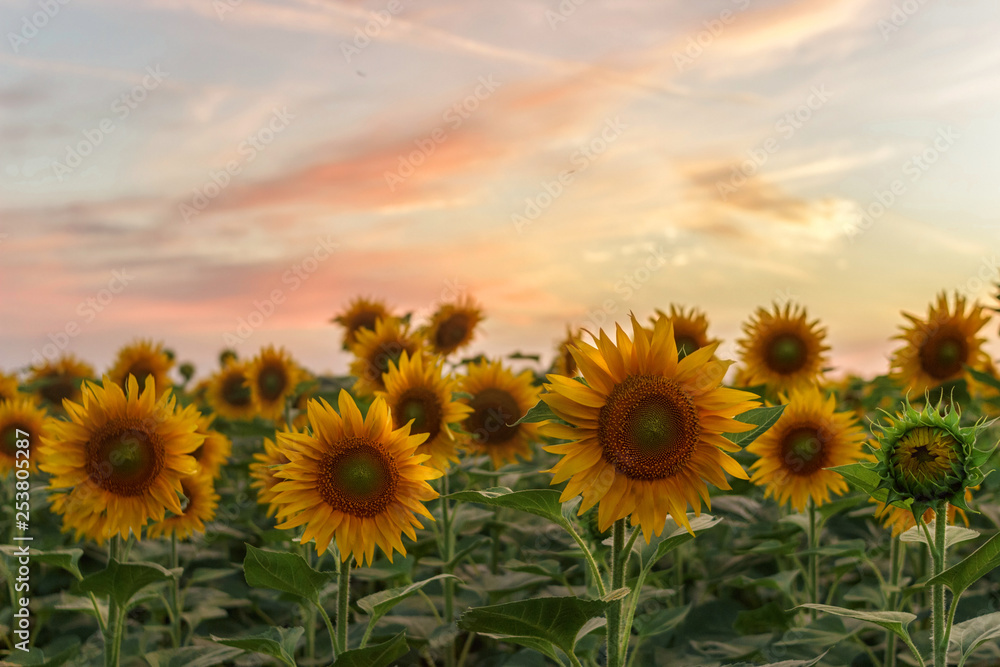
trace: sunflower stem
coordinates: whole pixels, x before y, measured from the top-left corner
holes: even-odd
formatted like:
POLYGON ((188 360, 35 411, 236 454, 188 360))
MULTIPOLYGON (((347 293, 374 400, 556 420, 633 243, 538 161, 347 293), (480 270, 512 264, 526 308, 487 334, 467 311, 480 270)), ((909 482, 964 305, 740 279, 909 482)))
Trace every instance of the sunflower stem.
MULTIPOLYGON (((943 584, 934 584, 932 588, 932 607, 933 655, 935 667, 946 667, 949 629, 945 622, 945 593, 943 584)), ((935 508, 935 538, 931 548, 931 553, 933 560, 933 575, 937 576, 945 570, 945 558, 947 515, 947 501, 937 501, 935 508)))
POLYGON ((607 592, 597 564, 592 552, 580 535, 573 529, 571 525, 567 525, 567 531, 581 549, 588 564, 589 569, 593 579, 596 584, 600 596, 603 597, 607 592))
MULTIPOLYGON (((109 593, 108 605, 109 605, 107 629, 105 636, 105 667, 119 667, 120 649, 123 630, 124 610, 120 609, 113 595, 109 593)), ((109 561, 119 561, 121 546, 120 536, 116 534, 109 540, 109 561)))
MULTIPOLYGON (((811 496, 808 501, 808 515, 809 521, 808 525, 809 559, 809 601, 814 604, 819 603, 819 565, 817 519, 816 514, 816 506, 811 496)), ((817 611, 814 609, 810 609, 810 619, 815 621, 817 617, 817 611)))
MULTIPOLYGON (((444 564, 442 569, 444 574, 451 574, 454 568, 453 559, 455 542, 453 534, 454 530, 451 513, 450 503, 447 497, 449 493, 449 476, 447 472, 442 478, 441 510, 442 514, 442 548, 444 564)), ((449 577, 443 581, 444 607, 444 620, 449 626, 454 623, 454 579, 449 577)), ((455 663, 454 642, 450 641, 444 647, 446 667, 453 667, 455 663)), ((494 534, 494 545, 497 541, 497 536, 494 534)))
MULTIPOLYGON (((891 538, 889 561, 890 559, 890 577, 889 584, 891 588, 888 601, 888 611, 897 611, 900 595, 898 590, 901 577, 902 567, 905 557, 905 546, 899 539, 897 535, 891 538)), ((887 630, 887 638, 885 656, 885 667, 896 667, 897 637, 895 633, 887 630)))
POLYGON ((316 606, 327 628, 331 644, 332 658, 336 659, 340 652, 338 648, 336 634, 331 620, 329 615, 320 603, 316 606))
POLYGON ((337 628, 337 650, 341 652, 348 650, 348 626, 350 571, 351 567, 350 554, 347 554, 348 557, 341 562, 339 570, 338 589, 337 628))
POLYGON ((674 552, 674 584, 676 589, 676 593, 673 599, 674 606, 678 607, 682 607, 684 603, 684 562, 683 553, 684 545, 679 545, 674 552))
MULTIPOLYGON (((609 603, 606 614, 607 624, 607 639, 608 667, 623 667, 622 652, 622 600, 620 598, 609 603)), ((613 529, 611 592, 624 587, 626 554, 624 550, 625 540, 625 518, 614 521, 613 529)))
MULTIPOLYGON (((316 656, 316 648, 315 644, 316 634, 315 630, 316 616, 315 604, 304 605, 306 632, 306 655, 313 661, 316 656)), ((313 552, 307 545, 303 545, 300 540, 299 546, 304 552, 305 559, 309 568, 315 568, 313 552)))
MULTIPOLYGON (((179 648, 181 644, 181 618, 180 587, 179 576, 175 576, 172 581, 170 603, 172 612, 171 615, 171 638, 174 648, 179 648)), ((175 570, 179 567, 178 542, 176 532, 172 532, 171 537, 170 569, 175 570)))

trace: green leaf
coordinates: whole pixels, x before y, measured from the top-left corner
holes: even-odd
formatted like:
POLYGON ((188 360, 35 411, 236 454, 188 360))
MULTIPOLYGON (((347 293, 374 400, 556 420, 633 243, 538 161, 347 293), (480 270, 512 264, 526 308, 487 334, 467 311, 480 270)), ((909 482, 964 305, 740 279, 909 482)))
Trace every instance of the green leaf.
POLYGON ((32 561, 49 564, 63 569, 72 574, 78 581, 84 578, 78 566, 78 562, 83 554, 83 550, 78 548, 72 548, 70 549, 64 549, 44 551, 31 551, 31 557, 32 561))
POLYGON ((1000 531, 992 536, 989 540, 966 558, 928 581, 927 585, 943 584, 947 586, 957 598, 971 585, 993 569, 1000 565, 1000 531))
POLYGON ((417 592, 430 582, 448 578, 459 579, 453 574, 439 574, 428 579, 413 583, 406 586, 389 589, 372 594, 357 600, 357 605, 371 617, 369 624, 376 622, 396 605, 417 592))
POLYGON ((363 648, 349 650, 340 654, 333 663, 336 667, 388 667, 395 661, 407 653, 409 649, 405 637, 405 632, 401 632, 392 638, 384 642, 373 644, 363 648))
POLYGON ((769 429, 780 417, 786 406, 781 406, 755 408, 734 417, 735 420, 758 426, 754 430, 734 434, 728 433, 723 435, 735 444, 744 447, 750 444, 769 429))
POLYGON ((142 657, 149 663, 150 667, 215 667, 243 653, 240 649, 225 646, 204 644, 195 646, 190 646, 177 649, 171 649, 148 653, 144 653, 142 657))
POLYGON ((1000 390, 1000 380, 985 372, 975 369, 967 365, 964 368, 975 380, 983 384, 985 384, 995 389, 1000 390))
POLYGON ((27 652, 13 651, 2 660, 0 664, 11 665, 21 665, 35 667, 59 667, 79 654, 81 644, 79 638, 74 635, 58 638, 46 646, 44 651, 37 647, 31 647, 27 652))
POLYGON ((211 639, 220 644, 267 655, 274 657, 290 667, 296 667, 294 658, 296 646, 304 633, 304 628, 300 627, 285 628, 277 627, 269 627, 265 632, 255 635, 238 638, 221 638, 211 634, 211 639))
MULTIPOLYGON (((960 542, 976 539, 980 534, 978 531, 959 526, 947 525, 945 539, 946 545, 946 549, 960 542)), ((924 529, 919 526, 915 526, 899 535, 899 539, 904 542, 916 542, 928 544, 924 529)), ((935 533, 935 521, 932 521, 927 524, 927 528, 933 536, 935 533)))
MULTIPOLYGON (((862 463, 856 463, 847 465, 826 468, 838 473, 853 486, 865 492, 874 499, 884 503, 889 495, 886 488, 878 488, 881 479, 875 471, 862 463)), ((901 502, 892 502, 893 505, 909 510, 909 505, 901 502)))
POLYGON ((474 502, 496 507, 506 507, 534 514, 548 519, 565 528, 571 525, 562 513, 562 508, 559 501, 560 491, 545 489, 531 489, 519 491, 513 491, 506 487, 493 487, 482 491, 462 491, 450 494, 446 497, 459 501, 474 502))
POLYGON ((753 663, 738 663, 738 665, 731 665, 728 667, 741 667, 745 665, 748 667, 812 667, 820 662, 829 652, 829 650, 813 659, 809 660, 787 660, 774 663, 769 663, 762 665, 757 665, 753 663))
MULTIPOLYGON (((529 638, 556 646, 568 655, 572 653, 580 632, 591 619, 604 615, 608 603, 600 600, 586 600, 576 597, 553 597, 549 598, 536 598, 470 609, 465 612, 458 621, 458 626, 465 630, 497 638, 516 641, 520 638, 529 638)), ((557 660, 553 653, 542 650, 537 642, 532 647, 557 660)), ((518 641, 525 646, 530 644, 518 641)))
POLYGON ((143 588, 148 585, 169 580, 174 576, 172 572, 157 564, 144 562, 123 564, 111 559, 106 569, 90 575, 81 580, 78 585, 81 591, 93 593, 98 596, 112 596, 118 605, 122 607, 127 607, 130 600, 143 588))
POLYGON ((911 641, 906 626, 918 617, 914 614, 903 612, 888 612, 884 611, 874 612, 855 610, 830 605, 806 603, 796 608, 808 608, 843 617, 851 618, 875 624, 894 633, 909 644, 911 641))
POLYGON ((685 620, 690 609, 690 604, 681 607, 671 608, 660 608, 654 614, 635 617, 633 625, 640 637, 645 638, 656 636, 672 630, 685 620))
POLYGON ((309 566, 300 555, 291 553, 281 553, 262 550, 247 544, 247 552, 244 562, 244 572, 247 583, 251 586, 259 588, 267 588, 294 594, 320 605, 319 591, 328 583, 332 575, 328 573, 319 572, 309 566))
MULTIPOLYGON (((695 536, 682 527, 677 527, 656 545, 656 550, 653 556, 645 565, 646 570, 676 548, 694 539, 695 536)), ((723 518, 705 514, 696 517, 690 512, 688 516, 691 528, 695 533, 711 528, 721 522, 723 518)), ((668 525, 677 525, 672 518, 668 520, 668 525)))
POLYGON ((961 665, 974 653, 977 648, 988 641, 1000 638, 1000 612, 994 612, 957 624, 953 626, 950 641, 958 647, 962 654, 961 665))
POLYGON ((536 405, 529 409, 526 414, 509 426, 513 426, 524 423, 537 423, 547 421, 556 421, 560 423, 567 423, 558 417, 544 401, 539 400, 536 405))

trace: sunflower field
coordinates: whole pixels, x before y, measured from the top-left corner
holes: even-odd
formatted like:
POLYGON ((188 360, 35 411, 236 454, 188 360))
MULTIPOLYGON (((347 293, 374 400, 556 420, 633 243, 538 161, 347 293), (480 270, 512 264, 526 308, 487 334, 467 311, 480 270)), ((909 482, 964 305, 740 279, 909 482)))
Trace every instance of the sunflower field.
POLYGON ((499 359, 475 354, 485 308, 468 295, 442 305, 423 323, 375 298, 357 297, 332 319, 354 361, 340 376, 316 375, 295 360, 294 351, 267 345, 249 359, 224 349, 214 370, 180 362, 164 341, 134 340, 103 373, 70 354, 0 376, 0 577, 3 581, 0 664, 180 667, 275 665, 478 667, 702 665, 981 667, 1000 664, 1000 513, 995 448, 1000 436, 1000 378, 985 350, 992 308, 942 292, 923 314, 906 314, 884 375, 832 378, 826 328, 799 303, 775 303, 747 315, 735 360, 721 359, 705 312, 676 304, 599 331, 567 330, 549 365, 538 355, 513 351, 499 359))

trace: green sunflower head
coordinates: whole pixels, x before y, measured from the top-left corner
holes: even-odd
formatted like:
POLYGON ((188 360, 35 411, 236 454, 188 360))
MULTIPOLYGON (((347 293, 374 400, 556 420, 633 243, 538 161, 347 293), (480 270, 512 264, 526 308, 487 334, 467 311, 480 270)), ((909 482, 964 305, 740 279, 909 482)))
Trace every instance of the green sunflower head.
POLYGON ((904 398, 903 410, 894 417, 888 415, 888 424, 874 424, 882 432, 878 438, 880 447, 874 451, 877 459, 875 470, 880 479, 878 489, 887 489, 886 503, 909 507, 916 520, 942 500, 966 511, 972 511, 965 502, 965 488, 979 486, 985 476, 981 467, 992 454, 993 446, 984 451, 975 447, 976 438, 985 425, 984 421, 965 427, 960 426, 960 413, 947 407, 940 401, 934 406, 928 400, 923 409, 918 411, 904 398))

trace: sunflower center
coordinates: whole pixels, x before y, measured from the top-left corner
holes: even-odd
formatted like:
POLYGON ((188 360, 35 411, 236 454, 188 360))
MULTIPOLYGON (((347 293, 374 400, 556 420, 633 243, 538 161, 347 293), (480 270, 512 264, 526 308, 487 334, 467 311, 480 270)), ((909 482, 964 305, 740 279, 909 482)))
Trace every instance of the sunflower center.
POLYGON ((127 380, 129 375, 134 375, 138 384, 139 390, 142 391, 145 385, 146 378, 154 373, 153 371, 147 362, 143 361, 131 365, 127 370, 125 374, 125 383, 127 386, 127 380))
POLYGON ((389 372, 390 368, 390 363, 399 368, 399 360, 405 350, 408 354, 408 356, 412 357, 414 350, 397 340, 392 340, 381 345, 378 349, 378 353, 371 357, 371 366, 376 370, 375 377, 376 384, 384 389, 384 384, 382 375, 389 372))
POLYGON ((53 375, 46 378, 44 383, 39 392, 44 399, 56 406, 61 407, 63 399, 71 399, 74 397, 77 387, 75 380, 72 376, 62 375, 53 375))
POLYGON ((400 396, 395 413, 395 427, 399 428, 407 423, 412 419, 411 433, 427 433, 428 437, 425 442, 433 441, 439 433, 442 411, 438 398, 433 391, 425 387, 410 387, 400 396))
POLYGON ((680 358, 692 353, 700 347, 697 341, 693 336, 684 334, 675 334, 675 342, 680 358))
POLYGON ((920 356, 922 369, 937 380, 943 380, 959 373, 968 356, 968 347, 963 337, 955 332, 947 331, 938 336, 931 336, 920 349, 920 356))
POLYGON ((241 373, 235 373, 226 377, 223 383, 221 394, 224 400, 230 405, 239 407, 243 407, 249 405, 251 401, 251 389, 245 384, 246 377, 241 373))
POLYGON ((698 443, 701 430, 698 410, 692 399, 675 380, 661 376, 631 375, 614 387, 598 416, 598 440, 602 447, 604 459, 621 473, 632 479, 651 480, 668 478, 677 473, 691 457, 698 443))
POLYGON ((327 456, 321 465, 317 488, 323 500, 334 509, 358 517, 373 517, 383 512, 395 498, 399 475, 395 462, 384 450, 383 445, 364 438, 349 438, 340 444, 342 449, 338 453, 327 456))
POLYGON ((377 320, 382 314, 376 311, 363 311, 356 314, 352 319, 350 325, 350 330, 353 335, 361 329, 375 330, 377 320))
POLYGON ((165 448, 158 434, 151 430, 149 424, 139 419, 112 419, 96 430, 86 445, 86 470, 89 476, 103 489, 116 495, 129 497, 143 494, 151 487, 164 467, 165 459, 165 448))
POLYGON ((257 385, 261 395, 266 401, 275 401, 279 399, 284 391, 288 383, 288 377, 283 368, 280 364, 266 364, 259 372, 257 385))
POLYGON ((492 386, 477 393, 469 403, 474 412, 465 419, 466 428, 481 445, 496 445, 508 442, 516 436, 520 426, 507 426, 507 424, 518 419, 521 411, 515 399, 506 391, 492 386))
POLYGON ((565 366, 565 371, 567 376, 572 376, 576 374, 577 368, 576 361, 572 354, 567 350, 563 352, 563 358, 565 366))
POLYGON ((766 358, 768 366, 773 370, 781 374, 789 374, 798 371, 807 363, 807 349, 804 341, 797 335, 790 333, 781 333, 772 338, 766 347, 766 358))
POLYGON ((932 427, 915 427, 902 436, 895 445, 890 461, 901 482, 915 497, 927 498, 928 494, 946 497, 951 494, 953 482, 962 480, 953 470, 959 465, 958 455, 961 445, 951 435, 932 427))
POLYGON ((468 315, 464 313, 456 313, 440 324, 435 333, 435 346, 440 350, 451 350, 459 345, 465 340, 469 333, 470 323, 468 315))
POLYGON ((15 442, 19 439, 26 439, 17 437, 17 429, 24 433, 30 433, 28 426, 18 422, 8 423, 2 433, 2 438, 0 438, 0 453, 11 459, 15 459, 18 449, 15 442))
POLYGON ((824 437, 814 426, 797 426, 785 432, 780 444, 784 460, 784 469, 793 475, 808 476, 825 466, 824 437))

